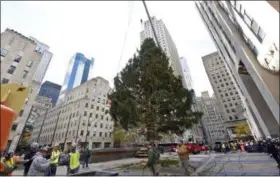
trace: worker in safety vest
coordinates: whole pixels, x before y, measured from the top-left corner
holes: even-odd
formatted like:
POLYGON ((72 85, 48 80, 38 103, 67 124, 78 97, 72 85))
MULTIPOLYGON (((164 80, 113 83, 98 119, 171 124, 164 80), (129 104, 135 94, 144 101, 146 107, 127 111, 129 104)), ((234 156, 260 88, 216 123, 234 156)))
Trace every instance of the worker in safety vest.
POLYGON ((185 170, 184 174, 185 176, 189 176, 191 174, 189 170, 189 168, 190 166, 193 170, 194 171, 196 170, 196 166, 195 168, 194 166, 190 164, 189 159, 189 154, 187 146, 184 144, 184 140, 183 139, 179 141, 179 145, 177 147, 177 151, 182 168, 185 170))
POLYGON ((69 159, 69 173, 72 174, 77 173, 79 171, 80 165, 80 154, 76 148, 76 144, 74 143, 72 143, 71 148, 71 150, 69 154, 70 158, 69 159))
POLYGON ((58 163, 59 158, 60 154, 59 145, 58 143, 55 143, 53 147, 53 149, 51 153, 50 162, 49 172, 48 176, 55 176, 56 174, 58 163))
POLYGON ((6 153, 5 154, 3 158, 1 158, 0 171, 0 175, 3 176, 11 176, 13 171, 18 167, 15 165, 20 163, 19 156, 14 156, 14 152, 12 151, 10 151, 6 153))

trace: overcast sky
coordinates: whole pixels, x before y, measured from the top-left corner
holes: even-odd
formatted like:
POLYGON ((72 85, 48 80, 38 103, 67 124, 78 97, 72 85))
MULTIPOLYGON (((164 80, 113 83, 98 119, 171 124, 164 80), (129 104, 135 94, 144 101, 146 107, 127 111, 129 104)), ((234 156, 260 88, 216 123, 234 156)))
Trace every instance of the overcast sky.
MULTIPOLYGON (((26 2, 7 1, 1 3, 1 33, 7 28, 11 28, 21 33, 26 36, 32 36, 44 43, 50 46, 50 51, 54 54, 44 80, 48 80, 58 84, 62 84, 70 58, 77 52, 83 53, 88 57, 93 57, 95 60, 93 71, 93 76, 100 76, 108 80, 113 87, 113 77, 125 66, 129 58, 133 55, 140 44, 140 33, 141 29, 140 19, 146 20, 147 18, 143 5, 141 1, 130 2, 124 1, 109 2, 109 1, 98 2, 94 1, 46 2, 26 2), (128 28, 129 14, 132 14, 131 21, 122 59, 119 67, 118 67, 125 35, 128 28)), ((204 69, 201 57, 209 53, 216 51, 215 47, 195 7, 194 2, 186 1, 161 1, 163 2, 156 1, 147 3, 150 14, 158 19, 162 19, 169 31, 177 47, 180 56, 184 56, 188 62, 195 90, 198 96, 203 91, 207 90, 212 94, 213 92, 204 69)), ((252 2, 249 7, 259 14, 260 18, 264 19, 262 23, 268 23, 263 14, 259 13, 259 9, 263 4, 252 2)))

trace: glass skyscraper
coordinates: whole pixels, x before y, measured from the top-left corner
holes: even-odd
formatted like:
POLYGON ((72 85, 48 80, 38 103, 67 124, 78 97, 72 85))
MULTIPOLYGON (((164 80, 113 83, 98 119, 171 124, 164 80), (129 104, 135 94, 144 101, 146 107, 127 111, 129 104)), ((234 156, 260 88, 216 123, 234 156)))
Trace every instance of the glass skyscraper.
POLYGON ((94 58, 89 59, 85 57, 82 53, 76 53, 71 59, 67 70, 59 97, 58 104, 63 102, 65 95, 65 93, 79 85, 87 81, 91 76, 93 66, 94 62, 94 58))
POLYGON ((41 86, 40 90, 38 95, 44 97, 50 98, 53 100, 51 101, 54 107, 56 104, 61 90, 61 86, 57 84, 53 83, 49 81, 45 81, 41 86))

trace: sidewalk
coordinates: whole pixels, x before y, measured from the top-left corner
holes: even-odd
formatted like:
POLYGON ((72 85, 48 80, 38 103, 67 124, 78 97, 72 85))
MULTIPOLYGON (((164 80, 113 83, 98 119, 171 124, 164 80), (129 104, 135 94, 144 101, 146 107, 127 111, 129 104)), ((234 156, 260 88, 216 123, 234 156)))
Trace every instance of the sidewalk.
POLYGON ((267 154, 263 153, 233 153, 231 154, 226 154, 218 156, 217 156, 200 171, 199 175, 206 176, 278 176, 280 171, 277 167, 277 165, 276 161, 268 156, 267 154))
MULTIPOLYGON (((87 171, 90 169, 91 171, 98 170, 107 170, 115 168, 121 165, 126 165, 134 163, 139 163, 142 161, 146 161, 146 159, 128 158, 130 159, 124 159, 111 161, 105 162, 95 163, 89 164, 89 168, 80 168, 80 171, 87 171)), ((65 176, 66 174, 67 168, 64 166, 59 166, 57 169, 57 176, 65 176)), ((23 175, 23 170, 17 170, 13 172, 13 176, 16 176, 23 175)))
MULTIPOLYGON (((84 171, 85 172, 91 170, 91 171, 98 170, 111 170, 123 165, 127 165, 135 163, 139 163, 143 161, 147 161, 147 158, 126 158, 128 159, 123 159, 105 162, 93 163, 89 164, 89 168, 80 168, 80 171, 84 171)), ((190 155, 190 160, 195 163, 201 162, 202 161, 206 158, 210 156, 208 155, 190 155)), ((59 166, 57 169, 57 176, 65 176, 67 170, 65 166, 59 166)), ((177 158, 177 154, 176 153, 172 153, 172 154, 167 153, 161 155, 161 158, 177 158)), ((13 172, 13 176, 16 176, 23 175, 23 170, 17 170, 13 172)))

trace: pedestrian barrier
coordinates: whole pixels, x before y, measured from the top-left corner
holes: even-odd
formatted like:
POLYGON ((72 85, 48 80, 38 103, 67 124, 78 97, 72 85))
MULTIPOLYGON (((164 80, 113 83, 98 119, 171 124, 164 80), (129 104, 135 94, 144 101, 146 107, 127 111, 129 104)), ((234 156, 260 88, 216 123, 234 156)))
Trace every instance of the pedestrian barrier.
POLYGON ((107 148, 105 149, 93 149, 91 152, 91 156, 90 163, 104 162, 114 160, 124 159, 129 158, 133 158, 135 154, 139 149, 140 148, 107 148))

